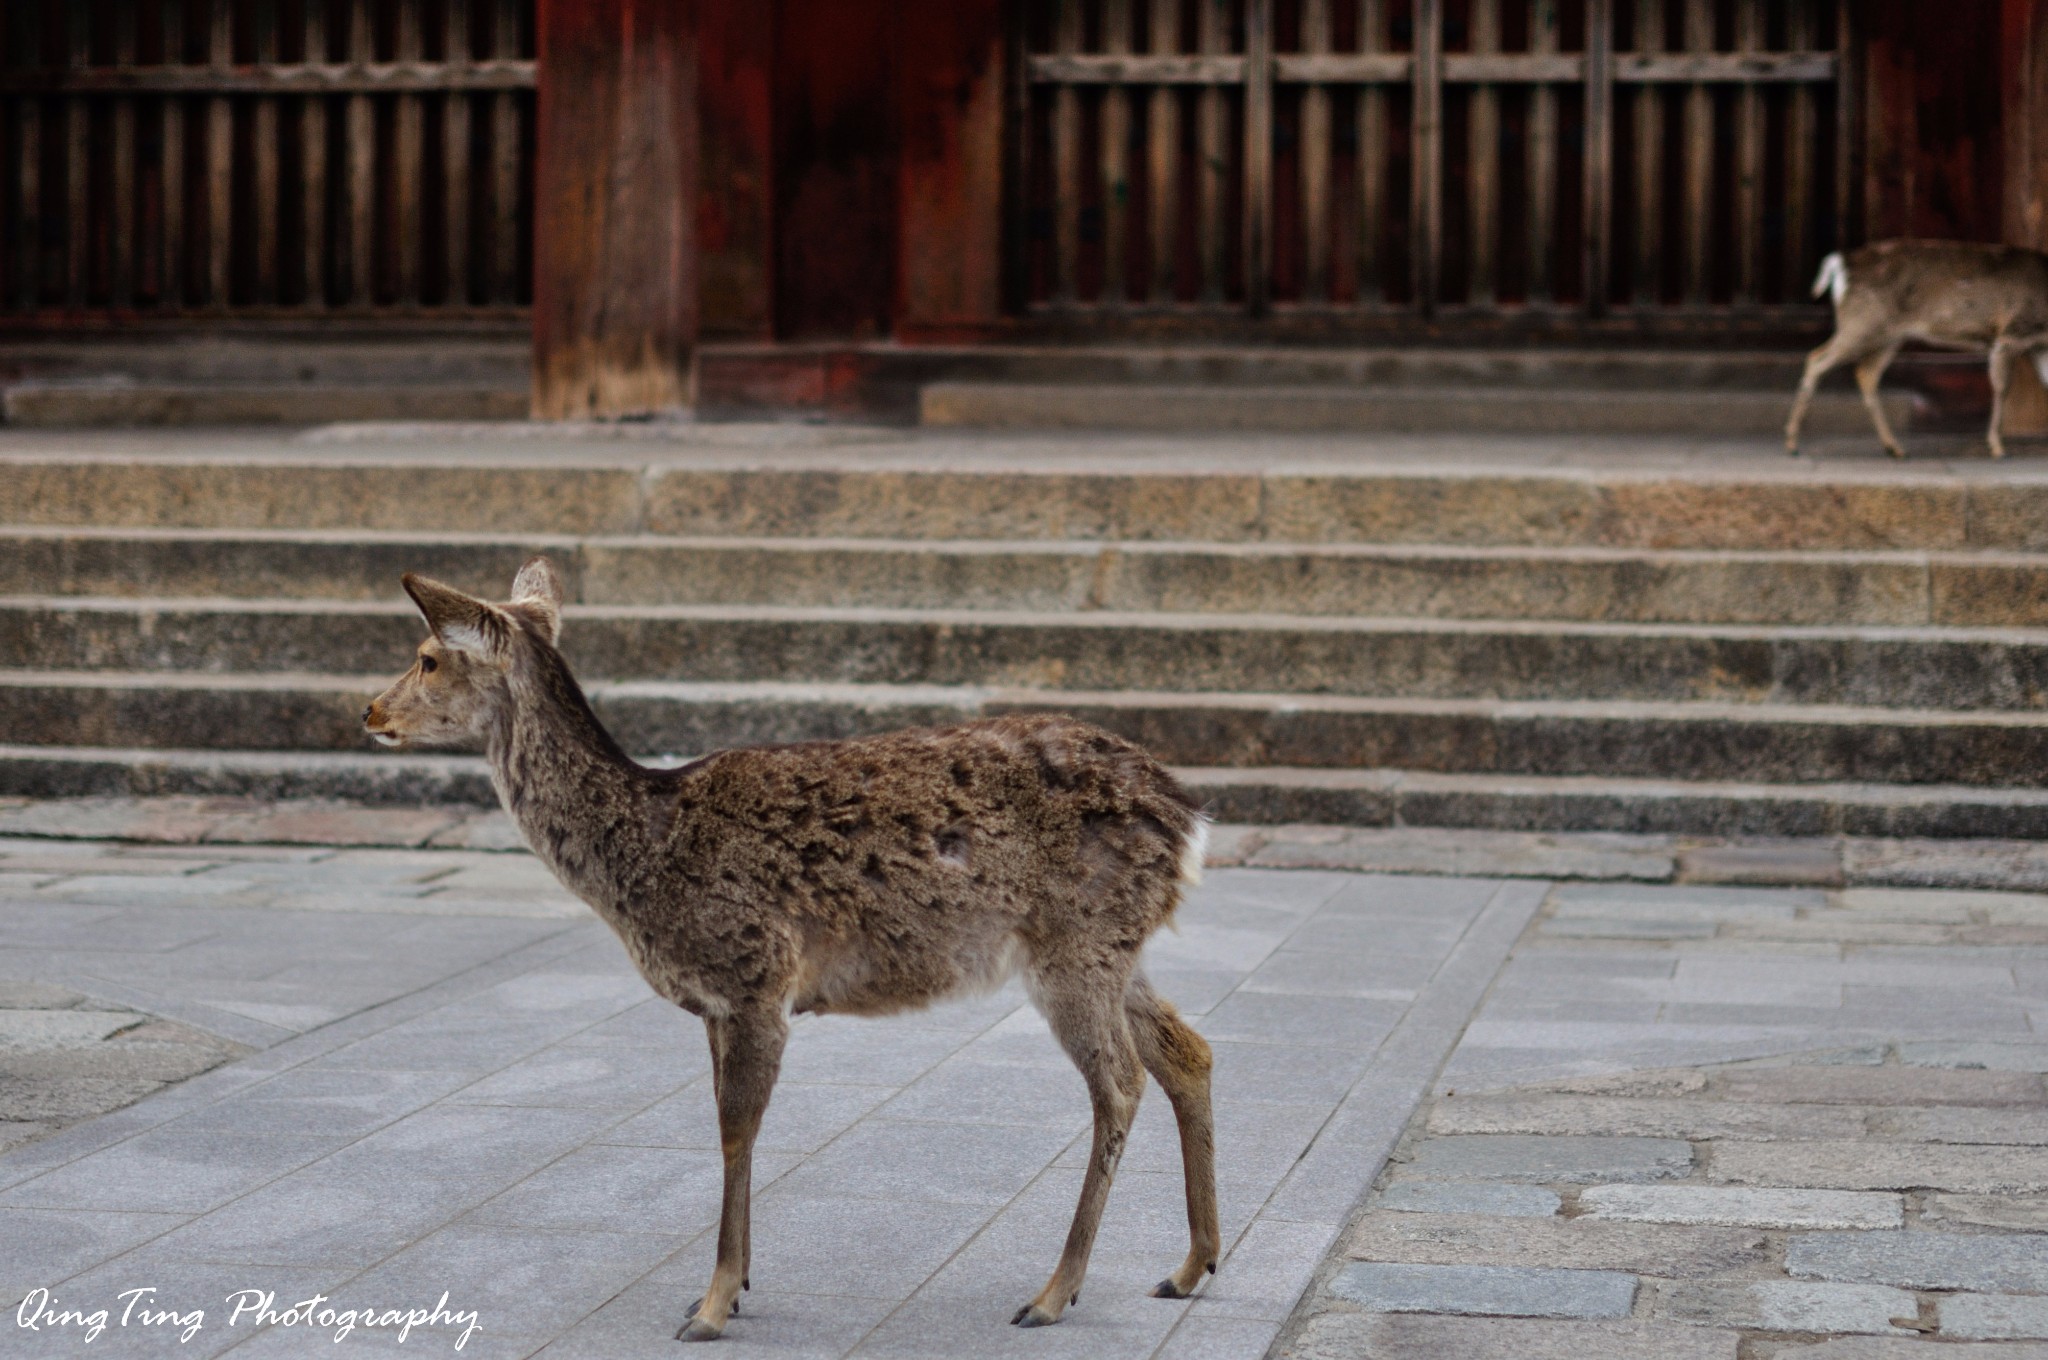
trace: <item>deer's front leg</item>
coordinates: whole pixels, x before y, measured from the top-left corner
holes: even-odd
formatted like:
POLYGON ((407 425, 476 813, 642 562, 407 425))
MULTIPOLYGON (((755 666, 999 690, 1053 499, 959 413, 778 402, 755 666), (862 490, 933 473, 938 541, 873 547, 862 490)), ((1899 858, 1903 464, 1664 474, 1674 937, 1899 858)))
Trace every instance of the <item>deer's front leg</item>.
POLYGON ((707 1026, 713 1046, 714 1080, 724 1163, 724 1188, 716 1261, 709 1286, 678 1335, 681 1340, 709 1340, 720 1336, 730 1315, 737 1311, 737 1295, 748 1285, 751 1164, 753 1146, 775 1082, 788 1025, 778 1009, 733 1014, 707 1026))

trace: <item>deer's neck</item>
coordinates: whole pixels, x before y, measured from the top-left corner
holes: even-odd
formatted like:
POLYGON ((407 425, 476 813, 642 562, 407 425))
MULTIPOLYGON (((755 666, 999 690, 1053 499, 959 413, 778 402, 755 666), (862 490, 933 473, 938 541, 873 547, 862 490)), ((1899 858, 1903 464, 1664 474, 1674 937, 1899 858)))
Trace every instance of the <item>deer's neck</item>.
POLYGON ((620 896, 653 851, 646 809, 650 792, 649 772, 627 758, 601 725, 559 655, 537 647, 515 667, 510 680, 513 700, 508 717, 489 736, 488 753, 495 786, 502 802, 532 848, 566 885, 608 917, 625 909, 620 896))

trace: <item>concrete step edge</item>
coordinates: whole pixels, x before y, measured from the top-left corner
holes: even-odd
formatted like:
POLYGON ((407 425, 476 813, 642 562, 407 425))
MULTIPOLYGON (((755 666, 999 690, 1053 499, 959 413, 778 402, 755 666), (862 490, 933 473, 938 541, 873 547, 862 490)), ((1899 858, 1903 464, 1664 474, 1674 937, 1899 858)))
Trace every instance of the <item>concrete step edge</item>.
MULTIPOLYGON (((2048 833, 2048 791, 1952 785, 1903 786, 1850 783, 1795 785, 1607 779, 1585 776, 1460 775, 1387 769, 1354 770, 1182 767, 1175 772, 1222 821, 1377 826, 1437 826, 1519 831, 1599 831, 1689 835, 2017 836, 2032 839, 2048 833)), ((169 796, 348 799, 381 806, 419 804, 496 805, 485 762, 476 756, 62 747, 0 745, 0 796, 63 797, 169 796)))
MULTIPOLYGON (((1338 385, 1236 387, 1133 383, 1091 384, 945 382, 928 384, 919 393, 919 422, 931 427, 1098 428, 1193 430, 1219 427, 1284 431, 1351 427, 1389 432, 1607 433, 1612 434, 1690 433, 1765 436, 1780 431, 1790 409, 1792 390, 1651 390, 1560 387, 1504 388, 1338 385)), ((1825 392, 1810 406, 1804 431, 1815 437, 1870 432, 1869 416, 1859 396, 1825 392)), ((1926 403, 1915 394, 1891 391, 1880 399, 1893 425, 1912 429, 1926 403)))
MULTIPOLYGON (((1828 624, 1607 621, 1564 619, 1162 610, 959 608, 847 605, 570 603, 563 610, 565 630, 578 621, 716 622, 839 626, 869 624, 955 629, 1018 630, 1070 629, 1097 632, 1140 630, 1194 634, 1223 632, 1340 634, 1608 638, 1923 644, 1998 644, 2016 647, 2048 646, 2048 627, 1925 624, 1828 624)), ((368 618, 413 618, 417 610, 406 602, 283 597, 47 595, 0 595, 0 611, 87 615, 165 615, 303 618, 337 615, 368 618)))
POLYGON ((1283 559, 1302 556, 1355 561, 1546 563, 1718 565, 1728 563, 1770 565, 2007 566, 2048 571, 2048 553, 1992 548, 1974 550, 1675 548, 1629 546, 1284 540, 944 538, 627 533, 595 534, 358 528, 291 528, 29 524, 0 523, 0 542, 89 542, 119 545, 342 547, 392 550, 449 546, 568 553, 586 549, 703 552, 843 553, 865 555, 1098 557, 1109 554, 1145 557, 1209 556, 1236 559, 1283 559))
MULTIPOLYGON (((680 705, 745 703, 779 705, 827 703, 880 712, 896 709, 1036 708, 1078 710, 1324 714, 1388 720, 1454 718, 1612 724, 1618 721, 1790 727, 2048 730, 2048 711, 1952 710, 1851 705, 1595 699, 1553 700, 1453 699, 1232 691, 1070 690, 1012 686, 885 684, 826 682, 620 680, 591 682, 584 687, 593 700, 664 702, 680 705)), ((374 694, 389 686, 396 674, 336 675, 307 672, 152 672, 0 669, 0 689, 173 691, 223 693, 300 693, 334 696, 374 694)))

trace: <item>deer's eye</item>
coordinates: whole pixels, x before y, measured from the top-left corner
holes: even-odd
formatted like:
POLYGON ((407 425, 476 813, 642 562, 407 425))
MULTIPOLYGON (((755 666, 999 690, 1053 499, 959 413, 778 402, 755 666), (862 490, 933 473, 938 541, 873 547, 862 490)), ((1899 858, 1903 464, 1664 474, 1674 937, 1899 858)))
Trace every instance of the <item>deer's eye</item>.
POLYGON ((431 656, 422 655, 419 659, 419 665, 422 673, 427 674, 433 673, 437 668, 437 661, 431 656))

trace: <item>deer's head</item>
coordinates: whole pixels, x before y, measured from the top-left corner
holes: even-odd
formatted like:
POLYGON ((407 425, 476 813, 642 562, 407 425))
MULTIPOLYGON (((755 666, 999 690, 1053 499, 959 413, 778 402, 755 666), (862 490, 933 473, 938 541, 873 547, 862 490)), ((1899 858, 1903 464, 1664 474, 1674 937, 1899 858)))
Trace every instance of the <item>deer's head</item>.
POLYGON ((499 604, 482 601, 436 581, 409 573, 401 581, 430 629, 430 636, 419 646, 413 666, 365 709, 364 722, 369 733, 385 746, 462 744, 480 739, 507 710, 511 701, 510 678, 522 651, 542 642, 552 645, 558 635, 563 591, 559 578, 545 556, 526 561, 514 579, 509 601, 499 604))

